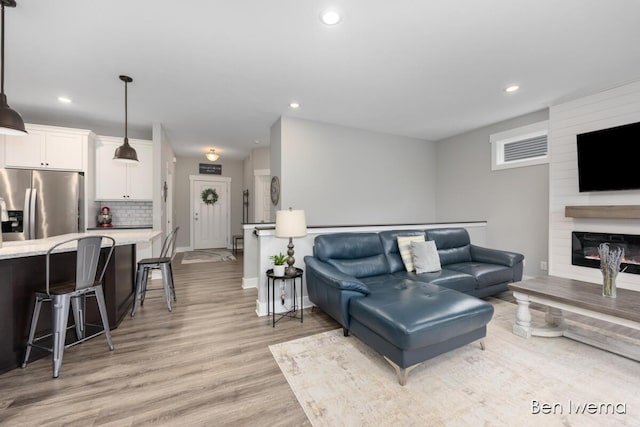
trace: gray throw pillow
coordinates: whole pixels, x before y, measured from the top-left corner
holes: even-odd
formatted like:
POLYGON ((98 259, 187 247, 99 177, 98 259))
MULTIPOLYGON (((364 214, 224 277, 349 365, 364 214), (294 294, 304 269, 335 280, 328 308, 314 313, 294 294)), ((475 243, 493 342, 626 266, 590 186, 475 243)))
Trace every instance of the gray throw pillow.
POLYGON ((411 244, 413 255, 413 263, 417 274, 429 272, 436 272, 441 270, 440 258, 434 241, 414 242, 411 242, 411 244))

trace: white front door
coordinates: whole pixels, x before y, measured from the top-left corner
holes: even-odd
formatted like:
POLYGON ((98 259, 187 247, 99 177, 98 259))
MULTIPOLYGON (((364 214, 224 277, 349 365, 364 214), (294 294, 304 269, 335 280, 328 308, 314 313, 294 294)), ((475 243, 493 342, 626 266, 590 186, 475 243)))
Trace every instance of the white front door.
POLYGON ((218 178, 198 176, 192 176, 191 185, 192 239, 193 249, 222 248, 228 247, 230 224, 230 202, 229 198, 230 178, 218 178), (218 200, 213 204, 207 204, 202 199, 202 193, 209 189, 214 189, 218 196, 218 200))

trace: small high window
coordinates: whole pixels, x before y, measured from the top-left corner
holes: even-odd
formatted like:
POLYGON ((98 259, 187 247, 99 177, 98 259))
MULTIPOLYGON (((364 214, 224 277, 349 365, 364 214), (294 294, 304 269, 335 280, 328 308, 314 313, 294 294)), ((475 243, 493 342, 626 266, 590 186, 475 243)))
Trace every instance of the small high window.
POLYGON ((502 169, 535 165, 539 164, 548 163, 548 121, 544 121, 498 133, 490 135, 490 139, 492 150, 492 170, 498 170, 502 169))

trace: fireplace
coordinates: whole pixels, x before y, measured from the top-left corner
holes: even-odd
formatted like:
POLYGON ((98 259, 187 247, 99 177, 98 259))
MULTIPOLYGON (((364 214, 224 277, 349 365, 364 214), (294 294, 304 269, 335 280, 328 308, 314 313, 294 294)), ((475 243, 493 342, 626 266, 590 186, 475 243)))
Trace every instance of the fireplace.
POLYGON ((640 274, 640 235, 635 235, 600 233, 578 232, 572 232, 572 264, 575 265, 600 269, 600 263, 598 251, 598 246, 602 243, 608 243, 611 248, 620 247, 624 249, 624 256, 621 268, 625 273, 640 274))

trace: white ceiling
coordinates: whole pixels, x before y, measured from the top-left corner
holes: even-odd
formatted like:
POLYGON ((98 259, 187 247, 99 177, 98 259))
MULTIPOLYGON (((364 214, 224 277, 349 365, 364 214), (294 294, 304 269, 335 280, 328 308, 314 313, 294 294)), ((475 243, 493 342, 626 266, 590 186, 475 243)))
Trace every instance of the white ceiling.
POLYGON ((561 101, 640 79, 640 1, 631 0, 517 0, 339 0, 200 0, 178 1, 156 0, 17 0, 17 8, 6 10, 6 92, 10 105, 22 114, 26 122, 90 128, 102 134, 124 135, 124 85, 117 76, 124 73, 135 79, 129 86, 129 136, 150 138, 152 123, 163 125, 178 155, 196 155, 214 147, 229 158, 243 159, 253 147, 268 146, 270 125, 284 115, 430 140, 437 140, 488 124, 544 108, 561 101), (327 27, 318 20, 321 10, 334 5, 344 16, 339 26, 327 27), (513 82, 521 86, 519 93, 507 94, 502 89, 513 82), (56 100, 62 94, 74 101, 66 106, 56 100), (294 99, 302 104, 295 112, 287 106, 294 99))

